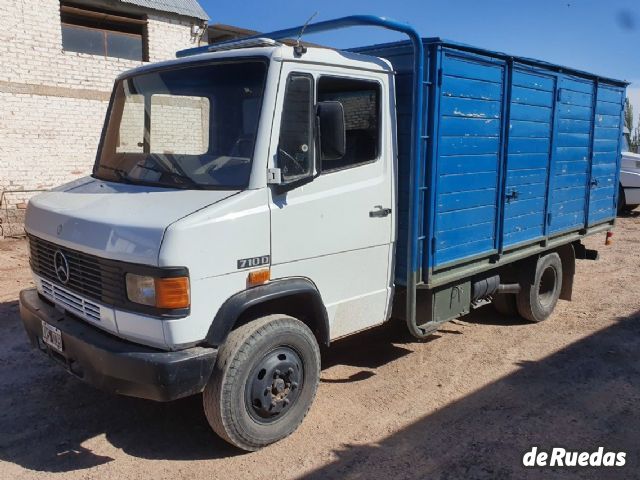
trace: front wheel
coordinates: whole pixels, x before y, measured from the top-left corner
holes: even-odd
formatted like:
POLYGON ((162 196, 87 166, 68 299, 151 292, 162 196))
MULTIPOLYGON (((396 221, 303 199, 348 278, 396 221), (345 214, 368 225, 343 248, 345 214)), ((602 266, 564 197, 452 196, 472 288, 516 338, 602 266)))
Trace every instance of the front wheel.
POLYGON ((319 380, 320 356, 318 344, 311 330, 297 319, 283 315, 270 315, 245 324, 232 331, 220 349, 213 373, 204 391, 203 400, 205 414, 212 429, 224 440, 246 451, 254 451, 284 438, 296 430, 306 415, 314 399, 319 380))

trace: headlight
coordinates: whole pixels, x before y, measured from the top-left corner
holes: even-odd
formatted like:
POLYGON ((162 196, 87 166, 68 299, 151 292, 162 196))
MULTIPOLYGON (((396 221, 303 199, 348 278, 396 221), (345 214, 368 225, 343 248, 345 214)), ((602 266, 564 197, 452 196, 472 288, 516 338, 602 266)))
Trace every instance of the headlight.
POLYGON ((126 273, 126 285, 127 295, 130 301, 159 308, 174 309, 188 308, 190 305, 190 289, 188 277, 173 277, 163 278, 126 273))

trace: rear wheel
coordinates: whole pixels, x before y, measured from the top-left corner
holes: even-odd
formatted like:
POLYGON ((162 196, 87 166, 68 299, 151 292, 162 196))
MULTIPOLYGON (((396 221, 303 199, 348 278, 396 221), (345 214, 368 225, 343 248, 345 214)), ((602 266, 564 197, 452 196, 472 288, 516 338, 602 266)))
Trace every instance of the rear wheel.
POLYGON ((562 263, 558 253, 550 253, 538 259, 535 270, 532 269, 521 282, 521 290, 516 296, 517 309, 520 315, 526 319, 533 322, 539 322, 548 318, 553 311, 559 298, 562 286, 562 263))
POLYGON ((516 295, 512 294, 496 294, 493 299, 492 303, 496 311, 501 314, 505 316, 519 316, 518 312, 516 299, 516 295))
POLYGON ((284 438, 294 432, 306 415, 315 396, 319 380, 320 356, 318 344, 311 330, 297 319, 283 315, 271 315, 250 322, 232 331, 220 350, 214 371, 204 391, 203 400, 205 413, 211 427, 220 437, 243 450, 254 451, 284 438))

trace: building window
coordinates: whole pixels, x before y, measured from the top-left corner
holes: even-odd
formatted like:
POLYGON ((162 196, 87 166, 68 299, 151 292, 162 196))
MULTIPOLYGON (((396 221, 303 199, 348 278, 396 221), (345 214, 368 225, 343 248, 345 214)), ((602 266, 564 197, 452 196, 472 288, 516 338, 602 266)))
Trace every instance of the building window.
POLYGON ((147 21, 143 18, 117 13, 84 8, 65 2, 61 2, 60 10, 61 14, 62 44, 63 50, 139 61, 147 61, 145 42, 147 21))
POLYGON ((346 143, 345 155, 338 160, 322 160, 322 171, 325 172, 354 166, 375 160, 379 153, 380 129, 379 113, 380 109, 380 85, 373 81, 333 77, 321 77, 318 84, 318 101, 337 101, 342 103, 344 112, 346 133, 345 137, 346 143))

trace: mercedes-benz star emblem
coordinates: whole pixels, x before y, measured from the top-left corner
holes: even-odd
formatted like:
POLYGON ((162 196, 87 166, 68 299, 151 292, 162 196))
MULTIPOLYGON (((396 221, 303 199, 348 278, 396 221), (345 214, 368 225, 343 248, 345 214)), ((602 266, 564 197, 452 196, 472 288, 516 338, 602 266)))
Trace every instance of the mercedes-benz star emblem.
POLYGON ((53 260, 55 273, 59 281, 64 284, 68 282, 70 277, 69 266, 68 262, 64 254, 60 250, 56 250, 53 260))

